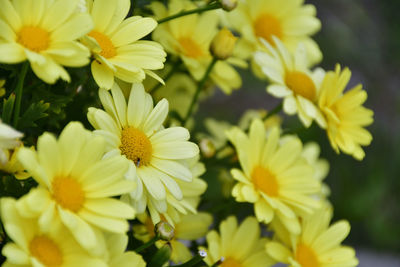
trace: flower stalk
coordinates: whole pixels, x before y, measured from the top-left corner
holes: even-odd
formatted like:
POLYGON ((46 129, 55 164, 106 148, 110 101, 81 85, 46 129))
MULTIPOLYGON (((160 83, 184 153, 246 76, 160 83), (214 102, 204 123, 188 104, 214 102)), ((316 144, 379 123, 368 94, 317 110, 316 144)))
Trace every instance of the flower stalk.
POLYGON ((16 89, 15 90, 16 98, 14 114, 13 121, 13 125, 16 129, 17 126, 20 114, 21 102, 22 101, 23 87, 24 81, 28 70, 29 64, 30 63, 26 62, 22 64, 21 74, 20 72, 19 78, 16 89))
POLYGON ((184 11, 182 11, 176 14, 166 17, 162 19, 158 20, 158 24, 161 24, 174 19, 185 16, 197 13, 198 14, 211 10, 222 8, 222 6, 220 2, 215 2, 208 5, 203 6, 195 9, 184 11))

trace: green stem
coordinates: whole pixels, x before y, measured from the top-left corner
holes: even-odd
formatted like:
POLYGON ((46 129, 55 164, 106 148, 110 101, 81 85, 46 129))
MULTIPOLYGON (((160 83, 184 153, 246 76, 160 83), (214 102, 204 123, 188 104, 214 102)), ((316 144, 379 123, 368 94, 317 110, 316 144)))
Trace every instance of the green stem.
POLYGON ((14 114, 13 126, 16 128, 18 123, 20 113, 21 103, 23 91, 23 86, 26 75, 28 70, 29 64, 30 63, 26 62, 24 63, 23 63, 21 71, 17 85, 16 90, 15 88, 16 100, 14 114))
POLYGON ((281 102, 269 112, 266 115, 263 119, 263 121, 267 119, 281 111, 283 106, 283 102, 281 102))
MULTIPOLYGON (((175 63, 172 68, 165 77, 164 79, 163 77, 164 82, 166 83, 173 75, 179 68, 180 63, 175 63)), ((154 93, 163 86, 161 85, 163 84, 159 83, 153 87, 149 92, 150 94, 154 94, 154 93)))
POLYGON ((145 243, 139 247, 135 249, 135 252, 138 253, 146 249, 151 246, 157 241, 161 238, 157 235, 155 236, 150 240, 146 243, 145 243))
POLYGON ((191 10, 186 11, 182 11, 174 15, 169 16, 162 19, 158 20, 158 24, 161 24, 168 21, 184 16, 196 13, 203 13, 203 12, 216 9, 221 8, 221 4, 218 2, 217 2, 207 5, 191 10))
POLYGON ((204 75, 198 84, 197 90, 196 91, 193 97, 191 102, 187 113, 182 122, 182 126, 185 126, 186 123, 192 114, 194 107, 198 99, 200 93, 204 86, 207 79, 213 68, 218 60, 217 58, 213 57, 213 58, 206 71, 204 75))
POLYGON ((200 254, 200 251, 197 255, 190 260, 184 263, 179 265, 175 265, 175 267, 189 267, 194 266, 199 263, 203 260, 205 256, 200 254))

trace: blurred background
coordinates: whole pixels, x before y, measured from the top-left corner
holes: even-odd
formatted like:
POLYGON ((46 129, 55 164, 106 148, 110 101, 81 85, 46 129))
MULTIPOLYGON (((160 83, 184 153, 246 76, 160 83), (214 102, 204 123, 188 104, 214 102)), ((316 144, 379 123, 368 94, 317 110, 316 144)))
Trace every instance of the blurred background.
MULTIPOLYGON (((317 15, 322 23, 322 29, 315 37, 324 55, 321 66, 327 70, 333 70, 336 63, 349 67, 352 72, 351 87, 361 82, 368 94, 367 107, 374 110, 374 124, 368 128, 373 135, 374 139, 371 145, 365 149, 366 156, 363 161, 359 162, 344 154, 336 155, 329 145, 325 132, 316 127, 298 133, 303 140, 317 140, 321 146, 322 156, 330 161, 330 172, 326 180, 332 191, 330 199, 335 209, 334 220, 343 219, 349 220, 352 226, 351 233, 345 242, 355 247, 362 267, 377 266, 400 266, 400 104, 400 0, 327 0, 321 1, 311 0, 305 2, 313 4, 317 7, 317 15)), ((260 108, 271 109, 279 102, 265 93, 265 83, 255 80, 250 73, 243 73, 244 84, 243 88, 229 96, 219 92, 212 98, 202 104, 198 113, 234 122, 249 108, 260 108), (206 113, 212 109, 212 114, 206 113)), ((285 124, 295 128, 301 126, 295 117, 288 119, 285 124)))

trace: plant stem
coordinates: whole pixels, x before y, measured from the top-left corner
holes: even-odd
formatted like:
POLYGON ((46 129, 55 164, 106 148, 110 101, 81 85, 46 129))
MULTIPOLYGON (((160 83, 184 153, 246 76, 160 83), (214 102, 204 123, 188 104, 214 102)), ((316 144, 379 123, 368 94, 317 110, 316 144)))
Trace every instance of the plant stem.
MULTIPOLYGON (((165 84, 172 76, 179 68, 180 63, 175 63, 172 68, 168 73, 163 80, 164 80, 165 84)), ((149 92, 150 94, 154 94, 158 89, 162 87, 162 85, 163 84, 159 83, 153 87, 149 92)))
POLYGON ((201 13, 207 11, 216 9, 221 8, 221 4, 218 2, 217 2, 207 5, 191 10, 186 11, 182 11, 174 15, 169 16, 162 19, 158 20, 158 24, 161 24, 168 21, 184 16, 196 13, 201 13))
POLYGON ((281 102, 269 112, 266 115, 263 119, 264 120, 265 120, 276 114, 282 110, 283 105, 283 101, 281 102))
POLYGON ((198 84, 197 90, 196 91, 193 97, 191 102, 187 113, 182 122, 182 126, 185 126, 186 123, 192 114, 194 107, 198 99, 200 93, 204 86, 207 79, 213 68, 218 60, 217 58, 213 57, 213 58, 206 71, 204 75, 198 84))
POLYGON ((161 238, 157 235, 155 236, 150 240, 146 243, 145 243, 139 247, 135 249, 135 252, 138 253, 144 250, 152 245, 161 238))
POLYGON ((13 125, 16 129, 18 122, 20 113, 21 103, 23 91, 23 86, 26 75, 28 70, 29 64, 30 63, 26 62, 24 63, 23 63, 21 71, 17 85, 16 90, 15 88, 16 100, 14 114, 13 125))

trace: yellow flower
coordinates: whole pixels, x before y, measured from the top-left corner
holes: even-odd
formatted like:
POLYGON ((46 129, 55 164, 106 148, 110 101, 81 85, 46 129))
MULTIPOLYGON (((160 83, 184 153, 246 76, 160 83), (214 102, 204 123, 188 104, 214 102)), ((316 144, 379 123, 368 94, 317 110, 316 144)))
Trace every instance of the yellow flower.
POLYGON ((8 162, 9 158, 9 149, 12 149, 17 147, 21 145, 21 141, 19 139, 23 137, 23 134, 4 123, 0 120, 0 165, 4 165, 8 162))
POLYGON ((127 231, 129 226, 126 220, 134 218, 135 211, 128 205, 112 197, 132 191, 134 187, 134 183, 123 178, 129 166, 122 156, 111 156, 103 158, 105 151, 105 140, 84 129, 80 123, 72 122, 65 127, 58 140, 53 135, 46 133, 39 137, 36 152, 26 148, 21 148, 18 154, 18 159, 30 175, 39 183, 39 187, 33 189, 19 201, 19 212, 28 216, 39 216, 39 226, 46 231, 55 221, 61 221, 69 230, 81 246, 93 253, 101 253, 99 243, 101 239, 100 229, 117 233, 123 233, 127 231))
POLYGON ((228 24, 241 34, 240 52, 244 57, 249 57, 262 46, 260 40, 262 38, 274 46, 273 36, 279 38, 284 45, 289 48, 290 53, 294 53, 299 43, 303 43, 310 58, 310 64, 314 64, 320 62, 322 58, 322 54, 316 42, 309 37, 320 30, 321 25, 320 21, 316 18, 316 10, 314 6, 309 4, 303 5, 304 0, 287 0, 283 1, 269 0, 252 0, 250 1, 240 1, 236 9, 228 13, 226 13, 228 24))
POLYGON ((100 88, 110 89, 114 82, 114 77, 130 83, 143 81, 146 74, 161 80, 150 70, 163 69, 166 54, 160 44, 152 41, 143 40, 139 40, 153 31, 157 27, 157 22, 151 18, 143 18, 140 16, 134 16, 124 20, 130 9, 130 0, 124 0, 110 1, 108 0, 97 0, 93 1, 89 1, 89 11, 94 23, 94 28, 86 37, 83 42, 91 49, 95 60, 91 63, 91 68, 94 79, 100 88))
POLYGON ((337 222, 329 226, 332 216, 332 211, 330 207, 324 207, 302 221, 302 231, 300 235, 294 235, 284 231, 280 231, 280 237, 281 242, 275 241, 267 243, 266 248, 267 253, 273 258, 279 262, 289 264, 290 267, 328 267, 335 266, 352 267, 358 265, 358 261, 355 255, 354 249, 340 244, 348 235, 350 231, 350 226, 348 222, 344 220, 337 222))
POLYGON ((318 99, 318 103, 319 107, 324 114, 327 122, 327 134, 331 145, 338 154, 340 150, 345 153, 351 155, 358 160, 362 160, 365 154, 361 146, 366 146, 370 144, 372 140, 372 136, 367 130, 363 128, 373 123, 373 111, 362 106, 367 98, 367 93, 362 88, 361 83, 345 92, 344 91, 351 77, 351 71, 346 67, 342 72, 339 64, 334 71, 328 71, 323 81, 318 99))
POLYGON ((167 196, 171 195, 177 202, 182 199, 183 195, 177 180, 192 182, 193 173, 180 161, 196 156, 199 152, 197 145, 188 141, 190 137, 188 130, 182 127, 172 127, 164 129, 162 125, 168 114, 168 100, 162 99, 154 108, 152 97, 146 93, 142 84, 133 84, 129 97, 128 104, 118 84, 114 84, 110 92, 100 88, 99 96, 105 110, 90 108, 88 114, 89 121, 96 130, 95 133, 104 136, 108 143, 109 154, 123 154, 130 167, 126 177, 137 183, 137 188, 129 194, 139 214, 143 212, 147 206, 154 220, 159 218, 158 213, 165 213, 167 209, 167 196))
POLYGON ((212 41, 210 48, 210 51, 214 57, 218 58, 220 60, 224 60, 232 56, 233 52, 237 39, 232 33, 232 32, 227 29, 228 28, 223 28, 223 29, 219 31, 212 41))
POLYGON ((105 233, 105 240, 107 248, 107 254, 103 257, 107 264, 106 266, 113 267, 145 267, 146 264, 141 255, 138 254, 133 251, 126 251, 128 243, 128 236, 124 234, 117 234, 105 233))
POLYGON ((283 109, 287 114, 292 115, 297 113, 302 123, 308 128, 314 118, 321 127, 325 127, 326 123, 321 112, 317 107, 317 98, 322 81, 325 73, 320 69, 311 72, 307 66, 308 58, 304 46, 300 45, 294 54, 290 54, 281 41, 275 37, 272 37, 275 47, 264 41, 265 48, 268 52, 259 51, 254 54, 255 61, 259 66, 264 75, 268 76, 270 83, 267 88, 267 91, 274 96, 279 98, 283 98, 283 109))
POLYGON ((64 226, 56 222, 52 222, 49 228, 45 232, 41 229, 37 218, 28 218, 19 213, 17 207, 19 203, 11 198, 1 198, 1 215, 3 224, 6 232, 12 241, 6 244, 1 252, 7 259, 3 266, 12 267, 42 266, 55 267, 107 267, 101 260, 89 256, 79 245, 64 226))
POLYGON ((264 238, 260 238, 260 228, 257 221, 254 217, 247 217, 239 226, 235 217, 231 216, 224 221, 219 225, 220 235, 214 230, 207 234, 206 238, 208 245, 206 258, 203 260, 210 266, 219 261, 223 262, 217 266, 226 267, 249 267, 272 266, 275 262, 266 253, 264 247, 267 240, 264 238))
POLYGON ((18 151, 23 147, 22 143, 21 146, 16 148, 13 150, 6 150, 5 153, 7 159, 5 164, 0 163, 0 170, 12 174, 18 179, 26 179, 30 177, 30 174, 26 173, 22 165, 19 161, 17 155, 18 155, 18 151))
MULTIPOLYGON (((174 234, 174 238, 168 242, 171 246, 172 250, 171 259, 174 263, 185 262, 191 259, 192 255, 189 249, 185 244, 180 241, 185 240, 193 240, 193 241, 205 236, 212 222, 212 217, 209 213, 200 212, 196 214, 188 214, 183 216, 179 222, 175 224, 174 234)), ((134 237, 144 242, 148 242, 151 238, 155 236, 153 222, 147 214, 143 214, 138 218, 143 223, 140 225, 134 225, 133 227, 134 237)), ((161 240, 156 242, 156 246, 160 248, 164 246, 167 242, 161 240)))
POLYGON ((92 29, 93 25, 89 15, 82 13, 77 14, 75 10, 78 4, 78 0, 61 0, 57 1, 49 0, 28 0, 20 2, 18 1, 0 0, 0 63, 14 64, 29 60, 33 71, 38 77, 47 83, 55 83, 57 79, 61 78, 66 81, 70 81, 70 76, 62 66, 73 67, 79 67, 88 64, 90 54, 87 48, 76 41, 92 29))
MULTIPOLYGON (((218 23, 218 14, 214 11, 209 11, 202 14, 195 14, 186 16, 163 23, 153 32, 153 38, 161 43, 170 54, 179 56, 191 74, 196 80, 200 80, 203 76, 212 60, 212 57, 209 51, 211 42, 218 31, 217 27, 218 23)), ((238 89, 241 85, 241 77, 229 63, 234 63, 241 66, 246 66, 246 63, 241 61, 236 58, 231 58, 226 61, 218 61, 214 67, 210 75, 211 80, 226 93, 230 94, 233 89, 238 89)), ((151 5, 153 11, 158 19, 166 17, 177 13, 183 10, 189 10, 197 7, 195 4, 187 0, 169 0, 168 10, 162 3, 153 2, 151 5)))
POLYGON ((301 141, 297 138, 292 138, 286 142, 280 142, 280 136, 278 128, 271 129, 267 139, 265 129, 262 121, 257 119, 252 122, 248 136, 236 127, 227 132, 229 139, 235 147, 238 155, 242 170, 236 169, 231 169, 231 174, 238 182, 234 187, 231 194, 240 202, 247 202, 254 203, 255 214, 258 220, 265 223, 269 223, 274 220, 279 220, 290 231, 294 233, 299 233, 300 227, 298 216, 312 213, 312 210, 319 207, 319 202, 311 197, 311 195, 320 191, 320 182, 313 178, 313 168, 301 157, 302 147, 301 141))

